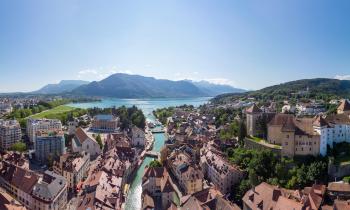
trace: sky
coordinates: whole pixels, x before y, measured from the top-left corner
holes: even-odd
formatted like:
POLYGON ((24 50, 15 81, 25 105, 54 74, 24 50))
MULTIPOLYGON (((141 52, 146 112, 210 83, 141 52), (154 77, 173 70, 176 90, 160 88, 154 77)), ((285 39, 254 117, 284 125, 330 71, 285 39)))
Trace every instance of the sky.
POLYGON ((157 78, 176 80, 186 79, 199 80, 206 80, 216 83, 227 84, 246 89, 256 89, 292 80, 308 78, 329 78, 350 79, 350 1, 346 0, 329 1, 323 0, 207 0, 84 0, 33 0, 29 1, 19 0, 2 0, 0 4, 0 92, 29 91, 35 90, 49 83, 56 83, 64 79, 78 79, 92 81, 97 81, 117 72, 150 76, 157 78))

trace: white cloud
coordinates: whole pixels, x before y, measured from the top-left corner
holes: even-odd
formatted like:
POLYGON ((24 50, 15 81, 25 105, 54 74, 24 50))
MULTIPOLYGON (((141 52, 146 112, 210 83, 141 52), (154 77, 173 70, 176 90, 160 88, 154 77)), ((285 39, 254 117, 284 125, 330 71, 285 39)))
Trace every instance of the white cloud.
POLYGON ((213 78, 209 79, 202 79, 205 81, 215 84, 223 85, 227 85, 234 86, 234 84, 231 80, 224 78, 213 78))
POLYGON ((334 78, 336 79, 343 80, 350 80, 350 75, 336 75, 334 78))
POLYGON ((97 69, 87 69, 79 71, 77 77, 80 79, 88 80, 92 81, 99 80, 103 79, 113 74, 119 73, 132 74, 134 73, 130 70, 117 70, 117 66, 113 66, 109 68, 100 67, 97 69))

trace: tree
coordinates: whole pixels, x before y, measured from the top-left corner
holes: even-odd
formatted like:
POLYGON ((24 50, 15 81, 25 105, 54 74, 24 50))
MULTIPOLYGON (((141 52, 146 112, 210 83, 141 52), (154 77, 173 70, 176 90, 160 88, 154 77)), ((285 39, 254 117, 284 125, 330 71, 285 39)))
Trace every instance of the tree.
POLYGON ((158 160, 154 160, 149 163, 149 167, 152 167, 150 168, 155 167, 162 167, 162 165, 158 160))
POLYGON ((239 124, 238 135, 238 142, 241 147, 244 146, 244 138, 246 137, 247 133, 245 124, 242 120, 239 124))
POLYGON ((14 151, 21 152, 21 153, 26 151, 27 149, 26 144, 22 142, 18 142, 14 144, 10 147, 11 152, 12 151, 14 151))
POLYGON ((98 134, 96 138, 97 143, 99 144, 101 150, 103 147, 103 145, 102 140, 100 134, 98 134))

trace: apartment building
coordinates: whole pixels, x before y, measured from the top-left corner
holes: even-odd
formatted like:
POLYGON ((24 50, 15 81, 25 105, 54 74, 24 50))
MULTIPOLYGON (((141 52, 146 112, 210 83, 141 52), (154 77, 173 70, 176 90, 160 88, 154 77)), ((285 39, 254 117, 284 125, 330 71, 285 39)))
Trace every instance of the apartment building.
POLYGON ((20 124, 15 120, 1 120, 0 118, 0 148, 1 150, 5 150, 9 149, 12 145, 20 141, 21 141, 22 136, 20 124))
POLYGON ((5 189, 9 194, 15 198, 28 209, 53 210, 58 210, 65 209, 67 202, 67 186, 65 178, 59 175, 49 171, 45 171, 43 175, 36 174, 35 172, 17 166, 11 163, 4 161, 0 162, 0 183, 1 187, 5 189))
POLYGON ((55 131, 62 130, 62 124, 60 120, 56 119, 37 119, 29 118, 27 121, 27 129, 26 127, 27 136, 29 137, 30 141, 34 143, 35 145, 35 139, 37 132, 50 132, 55 131))
POLYGON ((77 152, 79 153, 73 153, 61 155, 58 161, 55 161, 53 167, 54 172, 61 175, 66 178, 67 182, 68 189, 72 191, 76 190, 78 184, 82 181, 84 177, 87 177, 90 161, 90 157, 89 153, 85 152, 80 152, 82 153, 77 152))
POLYGON ((244 175, 244 172, 237 166, 230 163, 219 154, 205 145, 201 150, 200 166, 201 166, 204 176, 214 184, 221 193, 225 195, 231 191, 234 185, 240 182, 244 175))
POLYGON ((66 208, 67 202, 67 183, 65 178, 53 172, 49 171, 45 171, 42 177, 40 177, 36 184, 33 187, 32 193, 33 201, 33 209, 48 210, 61 210, 66 208))
POLYGON ((35 149, 35 156, 36 160, 42 163, 46 163, 49 159, 53 160, 56 157, 58 157, 64 154, 65 154, 65 141, 64 134, 62 131, 42 132, 38 131, 36 135, 36 137, 35 142, 36 140, 35 149))

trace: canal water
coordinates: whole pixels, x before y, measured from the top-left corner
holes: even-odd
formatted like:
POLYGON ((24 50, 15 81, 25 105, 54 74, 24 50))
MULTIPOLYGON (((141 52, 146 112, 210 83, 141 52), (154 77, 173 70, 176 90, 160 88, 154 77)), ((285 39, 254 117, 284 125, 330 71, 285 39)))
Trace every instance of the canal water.
MULTIPOLYGON (((203 104, 207 102, 211 98, 190 98, 168 99, 120 99, 108 98, 97 102, 85 103, 77 103, 67 104, 70 106, 80 108, 91 108, 95 107, 104 108, 116 106, 117 107, 124 105, 128 107, 135 105, 142 110, 146 117, 150 121, 155 121, 155 117, 153 116, 152 111, 158 108, 173 106, 177 106, 185 104, 189 105, 198 106, 203 104)), ((147 156, 137 171, 134 179, 131 184, 125 206, 125 210, 137 210, 141 209, 141 199, 142 189, 141 182, 145 167, 154 159, 147 156)), ((157 133, 153 134, 155 139, 152 151, 160 151, 164 144, 166 137, 164 133, 157 133)))

